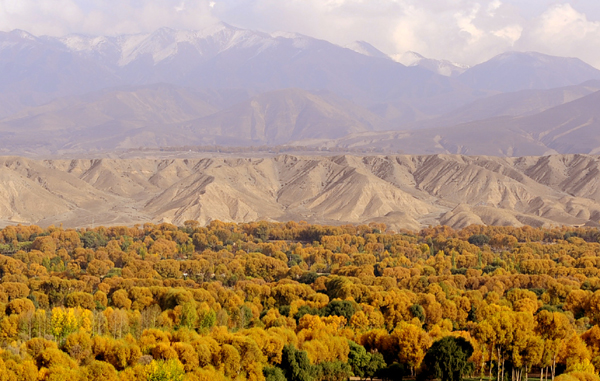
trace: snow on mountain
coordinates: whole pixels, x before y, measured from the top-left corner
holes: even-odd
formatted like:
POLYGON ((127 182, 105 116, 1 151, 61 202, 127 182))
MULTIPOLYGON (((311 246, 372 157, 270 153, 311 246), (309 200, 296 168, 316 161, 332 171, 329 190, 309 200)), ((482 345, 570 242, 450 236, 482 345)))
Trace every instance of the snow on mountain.
POLYGON ((270 35, 254 31, 239 29, 223 23, 219 23, 203 29, 196 31, 161 28, 152 33, 125 35, 115 37, 75 35, 71 35, 58 39, 67 49, 89 56, 102 56, 112 64, 121 67, 126 66, 145 57, 151 57, 154 65, 169 59, 180 53, 187 55, 192 54, 197 57, 210 58, 226 50, 234 48, 248 48, 261 45, 263 49, 275 45, 278 37, 298 39, 298 47, 306 46, 306 36, 277 34, 270 35))
POLYGON ((9 49, 18 46, 22 48, 29 47, 33 44, 38 44, 38 39, 34 36, 25 31, 19 30, 14 30, 10 32, 0 32, 0 50, 9 49))
POLYGON ((106 37, 102 36, 92 36, 74 34, 58 39, 70 50, 80 52, 84 52, 95 51, 101 49, 107 45, 116 45, 112 40, 106 37))
POLYGON ((144 55, 151 55, 155 64, 172 57, 183 50, 191 48, 193 52, 201 56, 212 56, 238 45, 246 46, 258 43, 263 39, 254 32, 231 27, 225 24, 219 24, 203 30, 197 31, 174 30, 167 28, 162 28, 140 40, 129 38, 122 46, 122 56, 119 62, 119 66, 124 66, 144 55))
POLYGON ((391 57, 384 53, 379 50, 372 45, 364 41, 356 41, 351 44, 344 47, 366 56, 387 59, 391 59, 391 57))
POLYGON ((295 48, 304 50, 309 48, 316 40, 310 37, 296 33, 281 31, 270 33, 269 37, 273 39, 271 44, 267 44, 267 46, 272 45, 276 45, 283 40, 292 40, 292 46, 295 48))
POLYGON ((34 40, 37 38, 31 34, 30 33, 23 30, 18 29, 12 30, 14 31, 9 32, 10 35, 23 40, 34 40))
POLYGON ((438 60, 427 58, 418 53, 410 51, 408 51, 402 54, 398 54, 391 56, 392 59, 407 66, 419 66, 444 76, 451 77, 457 76, 466 71, 470 66, 458 63, 457 63, 446 60, 438 60))

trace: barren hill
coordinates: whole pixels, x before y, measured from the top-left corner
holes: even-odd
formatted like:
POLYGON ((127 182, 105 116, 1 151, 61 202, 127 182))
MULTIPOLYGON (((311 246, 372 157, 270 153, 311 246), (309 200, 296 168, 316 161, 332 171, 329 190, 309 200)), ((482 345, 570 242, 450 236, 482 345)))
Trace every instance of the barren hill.
POLYGON ((459 227, 471 224, 529 225, 538 226, 561 225, 597 225, 600 218, 600 157, 584 155, 564 155, 519 158, 475 157, 451 155, 413 156, 347 156, 317 157, 282 155, 262 158, 133 159, 61 160, 38 161, 12 157, 0 158, 0 220, 12 223, 63 224, 67 226, 111 225, 166 221, 180 224, 189 219, 196 219, 203 223, 216 219, 227 221, 278 220, 302 220, 325 223, 360 223, 372 221, 384 222, 394 228, 412 228, 441 223, 459 227))

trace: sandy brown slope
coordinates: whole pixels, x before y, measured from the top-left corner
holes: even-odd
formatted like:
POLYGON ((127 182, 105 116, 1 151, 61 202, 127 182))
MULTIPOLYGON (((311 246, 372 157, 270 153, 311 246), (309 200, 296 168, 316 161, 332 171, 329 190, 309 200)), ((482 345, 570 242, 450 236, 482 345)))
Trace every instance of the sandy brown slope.
POLYGON ((600 220, 600 157, 585 155, 561 155, 541 157, 506 158, 479 156, 440 155, 422 156, 343 156, 320 157, 282 155, 261 158, 133 159, 57 160, 39 161, 10 157, 0 159, 0 221, 77 226, 126 224, 167 221, 178 224, 192 218, 206 224, 213 219, 242 222, 262 219, 284 221, 293 219, 329 223, 362 223, 372 221, 384 222, 395 228, 417 229, 423 226, 440 223, 461 227, 471 224, 528 225, 540 226, 559 225, 597 225, 600 220))

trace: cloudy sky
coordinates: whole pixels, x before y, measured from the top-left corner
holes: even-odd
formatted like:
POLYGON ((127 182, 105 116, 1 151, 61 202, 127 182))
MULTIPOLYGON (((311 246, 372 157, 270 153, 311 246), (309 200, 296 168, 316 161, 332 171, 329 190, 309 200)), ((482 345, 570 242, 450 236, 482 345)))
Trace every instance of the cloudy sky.
POLYGON ((428 57, 449 59, 459 63, 476 64, 507 50, 532 50, 554 55, 578 57, 600 69, 600 1, 596 0, 320 0, 0 0, 0 30, 24 29, 36 35, 60 35, 78 33, 112 35, 124 33, 150 32, 162 26, 190 29, 200 29, 221 20, 239 27, 269 32, 280 31, 293 31, 345 45, 357 40, 367 41, 388 54, 398 54, 409 50, 418 52, 428 57))

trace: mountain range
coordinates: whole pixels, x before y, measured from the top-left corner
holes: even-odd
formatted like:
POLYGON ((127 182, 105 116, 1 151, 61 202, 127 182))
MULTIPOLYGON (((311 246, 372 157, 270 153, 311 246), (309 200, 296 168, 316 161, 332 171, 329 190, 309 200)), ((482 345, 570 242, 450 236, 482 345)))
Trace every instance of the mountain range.
POLYGON ((152 33, 111 37, 71 35, 59 38, 33 35, 21 30, 0 34, 0 154, 36 156, 70 155, 138 148, 207 145, 239 146, 286 145, 387 152, 485 154, 506 156, 560 153, 598 153, 596 91, 600 91, 600 71, 575 58, 554 57, 532 52, 508 52, 472 67, 441 60, 431 60, 411 51, 399 56, 389 56, 364 41, 345 47, 294 33, 266 33, 240 29, 221 23, 200 31, 184 31, 162 28, 152 33))
POLYGON ((551 226, 561 225, 600 226, 600 157, 585 155, 554 155, 543 157, 504 158, 487 156, 431 155, 356 156, 352 155, 320 156, 277 155, 266 157, 194 157, 174 159, 119 159, 37 160, 15 157, 0 157, 0 223, 33 223, 45 226, 60 223, 66 226, 123 225, 150 222, 169 222, 180 224, 191 218, 205 224, 212 220, 244 222, 260 220, 303 220, 319 223, 354 223, 383 222, 394 229, 418 229, 424 226, 442 224, 460 228, 471 224, 551 226))

